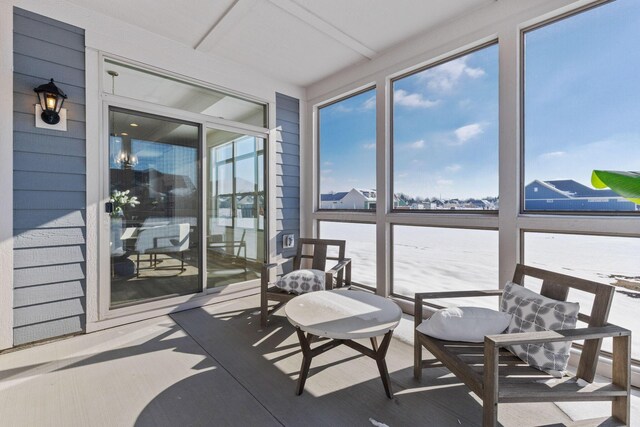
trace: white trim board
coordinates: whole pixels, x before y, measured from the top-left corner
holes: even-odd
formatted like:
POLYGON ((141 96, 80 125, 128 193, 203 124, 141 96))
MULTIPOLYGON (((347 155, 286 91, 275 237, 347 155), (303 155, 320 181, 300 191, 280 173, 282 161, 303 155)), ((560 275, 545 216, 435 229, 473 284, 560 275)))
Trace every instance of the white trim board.
POLYGON ((4 95, 0 100, 0 115, 2 123, 0 127, 0 156, 3 160, 3 166, 0 170, 0 193, 5 196, 4 202, 0 204, 0 350, 12 347, 13 343, 13 196, 13 56, 13 5, 2 3, 0 7, 0 87, 4 95))

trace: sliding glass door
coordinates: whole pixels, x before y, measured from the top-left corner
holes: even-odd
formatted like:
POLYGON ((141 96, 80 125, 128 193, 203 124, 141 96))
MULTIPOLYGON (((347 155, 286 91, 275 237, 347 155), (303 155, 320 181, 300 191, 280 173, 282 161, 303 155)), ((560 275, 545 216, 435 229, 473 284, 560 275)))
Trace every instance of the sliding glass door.
POLYGON ((106 207, 110 217, 110 262, 111 280, 110 307, 115 308, 143 302, 199 292, 201 288, 200 269, 200 172, 199 167, 200 125, 111 107, 109 111, 109 188, 110 200, 106 207))
POLYGON ((264 143, 263 138, 215 129, 208 129, 206 134, 207 166, 206 224, 207 287, 212 288, 259 278, 262 264, 265 259, 265 238, 264 143))

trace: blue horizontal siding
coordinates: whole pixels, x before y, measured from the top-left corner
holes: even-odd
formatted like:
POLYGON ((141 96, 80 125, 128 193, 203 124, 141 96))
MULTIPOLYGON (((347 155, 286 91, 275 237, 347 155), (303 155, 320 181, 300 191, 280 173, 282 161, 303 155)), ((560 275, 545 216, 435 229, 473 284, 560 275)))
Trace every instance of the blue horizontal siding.
MULTIPOLYGON (((44 28, 49 31, 53 31, 57 29, 76 34, 80 36, 80 38, 74 42, 66 44, 64 45, 75 46, 84 46, 84 30, 75 26, 41 15, 36 14, 26 10, 18 8, 14 8, 14 32, 18 32, 25 29, 32 30, 34 29, 28 25, 34 25, 38 28, 44 28), (30 22, 19 21, 20 18, 24 18, 30 22), (19 26, 16 21, 20 22, 19 26)), ((46 35, 46 31, 42 31, 46 35)))
POLYGON ((20 345, 70 334, 83 332, 85 323, 85 315, 75 315, 70 317, 39 323, 32 324, 22 327, 18 327, 14 328, 14 345, 20 345))
POLYGON ((75 228, 44 228, 20 230, 14 228, 14 248, 19 249, 27 248, 50 247, 72 245, 85 245, 85 232, 84 227, 77 227, 75 228))
POLYGON ((77 210, 22 210, 14 209, 14 230, 22 230, 23 233, 27 230, 74 227, 80 229, 85 226, 85 212, 77 210))
POLYGON ((37 248, 19 249, 14 251, 14 268, 26 268, 65 264, 70 263, 82 263, 85 259, 85 254, 83 248, 77 244, 70 246, 62 246, 37 248))
MULTIPOLYGON (((34 112, 24 113, 14 112, 14 132, 23 132, 31 134, 56 136, 60 136, 62 132, 55 130, 50 130, 42 128, 35 128, 35 116, 34 112)), ((65 136, 69 138, 85 139, 85 123, 83 122, 69 119, 67 122, 67 130, 65 136)))
MULTIPOLYGON (((82 316, 85 311, 80 298, 73 298, 68 300, 59 300, 49 303, 14 308, 14 327, 18 327, 40 323, 76 316, 82 316)), ((59 299, 58 295, 55 299, 59 299)))
MULTIPOLYGON (((19 113, 24 113, 33 115, 36 101, 35 93, 33 91, 28 94, 18 93, 14 93, 14 107, 13 111, 19 113)), ((63 107, 67 112, 67 120, 78 122, 85 122, 85 105, 80 103, 64 101, 63 107)))
POLYGON ((41 80, 40 84, 48 82, 52 77, 57 85, 65 92, 64 86, 68 86, 85 87, 85 74, 84 69, 75 68, 60 64, 52 63, 42 59, 14 52, 14 72, 31 75, 36 82, 41 80))
MULTIPOLYGON (((34 95, 33 89, 40 84, 47 83, 39 79, 34 79, 34 77, 27 74, 23 74, 14 72, 13 78, 14 82, 14 94, 27 95, 35 96, 34 95)), ((65 106, 67 102, 72 102, 76 104, 84 105, 86 101, 84 87, 78 87, 69 85, 65 85, 63 90, 68 97, 67 101, 65 101, 65 106)), ((34 102, 35 104, 35 97, 34 102)))
POLYGON ((53 64, 62 65, 72 68, 81 70, 85 70, 85 56, 83 51, 76 50, 47 40, 46 41, 21 34, 14 34, 14 51, 21 52, 28 52, 28 55, 53 64))
MULTIPOLYGON (((82 174, 69 174, 61 173, 39 172, 14 171, 14 190, 41 190, 54 191, 75 191, 84 193, 86 186, 85 176, 82 174)), ((14 205, 14 209, 18 209, 14 205)))
POLYGON ((18 345, 83 331, 85 323, 85 304, 86 237, 85 220, 86 198, 85 60, 84 30, 14 7, 14 184, 13 197, 14 219, 14 344, 18 345), (33 88, 47 82, 51 77, 67 96, 67 132, 35 127, 33 88))
POLYGON ((14 170, 22 171, 45 172, 84 174, 86 169, 85 167, 86 161, 84 157, 67 155, 61 155, 37 153, 14 151, 14 170))
MULTIPOLYGON (((276 96, 276 163, 275 167, 276 181, 276 252, 285 256, 292 256, 296 249, 283 249, 282 245, 283 235, 288 234, 293 234, 297 242, 300 236, 300 171, 299 100, 279 93, 276 96)), ((290 266, 285 268, 286 271, 290 270, 290 266)))
POLYGON ((69 264, 61 264, 57 265, 19 269, 14 269, 14 284, 15 288, 19 288, 29 286, 41 285, 61 282, 73 280, 81 280, 85 278, 85 275, 82 263, 73 263, 69 264))
POLYGON ((84 191, 41 191, 22 190, 18 191, 14 191, 14 209, 34 209, 45 210, 50 209, 63 210, 67 209, 84 210, 86 204, 84 191))
POLYGON ((57 283, 19 288, 14 291, 14 307, 16 308, 29 306, 46 303, 50 301, 65 299, 84 298, 83 282, 79 280, 66 282, 57 283))

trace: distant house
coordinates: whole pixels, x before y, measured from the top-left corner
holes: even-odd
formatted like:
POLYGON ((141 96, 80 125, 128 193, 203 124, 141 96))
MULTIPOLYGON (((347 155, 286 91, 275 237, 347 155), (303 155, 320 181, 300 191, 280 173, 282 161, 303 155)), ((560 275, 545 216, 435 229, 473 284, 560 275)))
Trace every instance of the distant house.
POLYGON ((365 190, 352 188, 349 192, 342 192, 326 194, 321 194, 321 200, 320 209, 334 209, 365 210, 376 209, 376 190, 365 190))
POLYGON ((525 187, 525 209, 534 210, 577 211, 636 211, 636 204, 620 196, 611 190, 607 189, 600 190, 590 188, 573 180, 554 180, 548 181, 534 180, 525 187))
POLYGON ((321 194, 320 209, 343 209, 341 206, 341 200, 346 196, 348 192, 340 192, 336 193, 321 194))
POLYGON ((409 209, 410 207, 408 201, 402 197, 394 193, 393 198, 393 208, 398 209, 409 209))
POLYGON ((471 209, 484 210, 493 209, 492 204, 486 200, 474 199, 470 199, 465 202, 465 204, 464 208, 467 209, 471 209))

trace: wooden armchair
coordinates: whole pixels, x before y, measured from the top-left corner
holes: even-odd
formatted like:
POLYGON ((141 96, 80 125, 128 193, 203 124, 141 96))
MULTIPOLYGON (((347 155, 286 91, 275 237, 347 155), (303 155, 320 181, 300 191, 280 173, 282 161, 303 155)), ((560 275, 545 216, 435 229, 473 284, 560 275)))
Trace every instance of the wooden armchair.
MULTIPOLYGON (((483 426, 493 426, 497 424, 498 403, 511 402, 593 401, 600 400, 612 402, 612 417, 627 426, 630 422, 630 365, 631 331, 606 323, 615 289, 611 286, 518 264, 514 274, 513 282, 524 286, 524 277, 528 276, 542 280, 541 295, 558 300, 566 301, 569 290, 573 288, 593 295, 593 305, 590 315, 580 313, 578 319, 586 323, 589 327, 567 330, 504 334, 485 336, 484 343, 474 343, 445 341, 415 332, 414 351, 414 377, 420 381, 423 368, 445 366, 472 390, 483 402, 483 426), (528 365, 507 350, 506 346, 550 342, 571 341, 584 340, 575 377, 567 376, 557 379, 528 365), (606 337, 613 337, 612 380, 607 384, 579 384, 578 379, 593 383, 602 341, 606 337), (422 360, 422 350, 423 345, 436 359, 422 360)), ((501 295, 501 290, 489 291, 430 292, 415 294, 415 327, 423 320, 423 305, 442 308, 424 300, 440 298, 501 295)))
MULTIPOLYGON (((335 240, 300 238, 296 254, 293 258, 293 271, 299 270, 303 267, 303 260, 310 260, 310 269, 325 271, 327 260, 334 260, 338 263, 325 273, 324 285, 326 290, 351 285, 351 260, 345 257, 345 250, 346 242, 342 240, 335 240), (338 257, 327 256, 327 250, 331 247, 338 247, 338 257)), ((261 326, 266 327, 268 319, 268 315, 275 311, 288 301, 297 295, 289 293, 279 288, 270 282, 271 270, 292 259, 284 258, 277 263, 267 264, 263 266, 261 277, 261 326), (270 311, 268 303, 269 300, 279 301, 270 311)))

